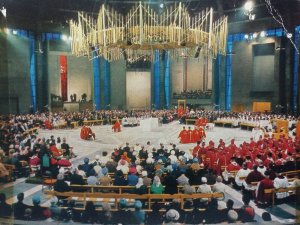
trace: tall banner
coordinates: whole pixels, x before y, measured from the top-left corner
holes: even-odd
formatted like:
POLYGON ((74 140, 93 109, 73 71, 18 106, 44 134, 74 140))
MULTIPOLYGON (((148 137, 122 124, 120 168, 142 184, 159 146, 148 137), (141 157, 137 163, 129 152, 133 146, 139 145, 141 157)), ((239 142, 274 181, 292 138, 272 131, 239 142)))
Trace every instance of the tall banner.
POLYGON ((60 58, 60 71, 61 87, 61 94, 63 102, 68 100, 67 85, 67 56, 63 55, 61 55, 60 58))

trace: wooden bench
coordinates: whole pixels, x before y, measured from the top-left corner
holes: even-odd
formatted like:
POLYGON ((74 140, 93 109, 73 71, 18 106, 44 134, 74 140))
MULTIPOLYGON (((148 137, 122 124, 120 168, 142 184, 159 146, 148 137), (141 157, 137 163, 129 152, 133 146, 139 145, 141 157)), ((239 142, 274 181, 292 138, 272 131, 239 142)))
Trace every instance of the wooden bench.
POLYGON ((104 120, 87 120, 82 122, 84 123, 82 124, 91 126, 94 125, 102 125, 103 121, 104 120))
POLYGON ((39 127, 33 127, 35 128, 31 128, 27 130, 24 132, 23 131, 23 135, 26 135, 36 133, 39 127))
POLYGON ((54 130, 55 129, 60 129, 68 127, 67 126, 67 122, 65 122, 62 124, 53 125, 54 130))
POLYGON ((247 130, 251 130, 256 127, 254 124, 245 123, 241 123, 240 125, 242 130, 244 128, 247 130))
POLYGON ((233 123, 232 122, 224 121, 214 121, 213 124, 214 122, 215 126, 218 126, 227 127, 231 128, 233 123))
MULTIPOLYGON (((287 193, 285 192, 296 194, 297 191, 299 194, 300 188, 300 187, 294 187, 290 186, 292 187, 283 188, 275 189, 276 188, 270 189, 265 189, 264 192, 266 194, 272 194, 272 207, 274 207, 275 201, 275 197, 276 193, 287 193)), ((297 196, 298 198, 300 197, 298 196, 297 196)))
POLYGON ((71 124, 72 128, 77 128, 78 126, 78 121, 72 121, 71 124))
POLYGON ((281 173, 285 176, 288 177, 292 177, 299 176, 300 174, 300 170, 294 170, 292 171, 288 171, 281 173))
POLYGON ((186 124, 187 125, 191 123, 188 122, 194 122, 192 123, 191 124, 194 125, 197 120, 198 119, 187 119, 185 120, 186 124))
POLYGON ((143 200, 148 202, 148 208, 150 211, 151 207, 152 201, 156 201, 161 200, 165 201, 167 200, 172 201, 173 199, 177 199, 180 201, 181 209, 183 209, 185 199, 197 199, 206 198, 210 199, 215 198, 220 198, 224 197, 224 193, 214 193, 204 194, 200 193, 192 194, 173 194, 175 195, 167 194, 145 194, 141 195, 133 194, 127 194, 105 193, 90 193, 70 192, 65 192, 45 191, 45 194, 52 196, 63 197, 68 199, 66 200, 73 200, 83 202, 84 207, 87 201, 100 202, 108 202, 114 199, 114 208, 118 210, 118 203, 122 197, 131 201, 135 201, 136 199, 143 200))
MULTIPOLYGON (((117 118, 114 118, 110 120, 111 125, 113 125, 117 120, 117 118)), ((122 119, 118 119, 121 125, 122 121, 121 123, 122 119)))
MULTIPOLYGON (((134 186, 112 186, 94 185, 70 185, 70 187, 73 191, 76 190, 83 190, 89 193, 98 193, 102 191, 104 192, 107 191, 112 192, 116 192, 120 194, 122 194, 127 191, 134 191, 136 187, 134 186)), ((148 193, 150 193, 150 187, 148 187, 148 193)))
POLYGON ((8 177, 8 181, 13 181, 14 179, 14 177, 15 165, 9 164, 3 164, 6 169, 7 169, 9 173, 8 177))
MULTIPOLYGON (((288 178, 288 182, 292 182, 297 178, 288 178)), ((257 186, 259 182, 251 182, 251 185, 256 186, 257 186)))

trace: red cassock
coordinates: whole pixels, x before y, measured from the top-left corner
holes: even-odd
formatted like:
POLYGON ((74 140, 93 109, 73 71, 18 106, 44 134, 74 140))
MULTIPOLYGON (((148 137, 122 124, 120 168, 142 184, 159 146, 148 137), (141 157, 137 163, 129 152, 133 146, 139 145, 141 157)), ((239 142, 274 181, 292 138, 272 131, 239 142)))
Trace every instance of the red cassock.
POLYGON ((257 194, 257 201, 263 203, 271 203, 272 199, 272 193, 267 194, 265 193, 264 192, 265 189, 270 189, 274 188, 273 183, 273 181, 268 178, 264 178, 266 179, 261 180, 258 187, 257 194))
POLYGON ((187 130, 182 130, 179 135, 179 137, 181 141, 182 145, 183 144, 189 143, 189 134, 187 130))
POLYGON ((61 152, 59 152, 59 151, 56 146, 57 145, 51 145, 50 148, 50 150, 55 158, 61 156, 61 152))
POLYGON ((203 128, 199 128, 201 129, 198 129, 199 135, 199 140, 200 142, 203 138, 207 137, 206 136, 205 132, 203 128))
POLYGON ((200 134, 198 130, 196 129, 195 128, 192 132, 192 137, 191 142, 194 143, 198 141, 200 141, 200 134))
POLYGON ((93 133, 90 127, 87 127, 87 131, 88 137, 89 138, 93 137, 95 140, 95 133, 93 133))
POLYGON ((233 171, 237 171, 240 170, 240 166, 236 163, 232 164, 231 162, 227 167, 227 171, 229 172, 233 171))
POLYGON ((247 168, 251 170, 253 169, 254 163, 250 161, 251 162, 247 162, 247 168))
POLYGON ((87 134, 87 130, 85 126, 81 128, 81 130, 80 135, 81 139, 87 140, 88 138, 87 134))
POLYGON ((203 126, 203 118, 198 118, 195 123, 196 124, 194 125, 198 127, 203 126))
POLYGON ((49 120, 47 120, 43 123, 45 124, 45 128, 51 130, 52 130, 53 127, 49 120))
POLYGON ((112 127, 112 128, 114 131, 115 132, 120 132, 121 130, 121 126, 119 121, 117 119, 115 123, 112 127))
POLYGON ((200 160, 201 158, 201 162, 204 162, 206 154, 206 147, 205 146, 201 146, 198 152, 198 159, 200 160))
POLYGON ((85 126, 81 128, 81 130, 80 135, 81 139, 87 140, 91 138, 92 136, 95 140, 95 135, 92 131, 90 127, 85 127, 85 126))
POLYGON ((189 140, 188 138, 188 143, 193 143, 194 142, 193 139, 193 131, 192 130, 188 130, 188 132, 189 138, 188 136, 189 140))
POLYGON ((215 169, 214 167, 214 163, 216 159, 216 155, 214 151, 215 150, 209 150, 208 152, 207 150, 205 161, 207 166, 211 168, 215 169))
POLYGON ((200 151, 201 147, 198 145, 194 147, 192 153, 193 157, 198 157, 198 152, 200 151))
POLYGON ((178 114, 178 118, 181 118, 182 117, 184 113, 184 109, 181 107, 179 107, 177 112, 178 114))
POLYGON ((228 160, 227 162, 227 160, 226 153, 222 151, 218 151, 216 155, 218 163, 217 162, 216 168, 217 174, 220 174, 222 170, 222 167, 228 166, 227 165, 228 160))
POLYGON ((267 168, 269 168, 270 163, 274 163, 274 160, 272 160, 268 158, 264 160, 264 166, 267 168))

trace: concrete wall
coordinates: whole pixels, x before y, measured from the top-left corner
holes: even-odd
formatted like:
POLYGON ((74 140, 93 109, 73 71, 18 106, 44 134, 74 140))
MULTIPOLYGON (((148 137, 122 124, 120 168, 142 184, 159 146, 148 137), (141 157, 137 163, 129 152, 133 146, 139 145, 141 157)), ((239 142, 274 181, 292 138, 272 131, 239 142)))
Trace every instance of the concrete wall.
POLYGON ((27 38, 23 38, 15 36, 11 34, 6 35, 1 33, 0 42, 0 92, 1 96, 0 105, 0 112, 5 114, 10 112, 15 113, 24 113, 28 112, 31 104, 30 91, 29 63, 29 43, 27 38))
POLYGON ((0 97, 0 112, 3 113, 9 113, 8 102, 8 66, 7 47, 7 43, 6 34, 4 33, 0 33, 0 97))
POLYGON ((67 55, 67 62, 68 84, 68 101, 70 101, 70 95, 75 93, 77 96, 77 100, 81 99, 81 95, 86 92, 88 101, 92 99, 93 89, 92 84, 92 62, 87 59, 89 58, 83 57, 77 57, 65 52, 58 52, 50 51, 48 55, 48 66, 49 94, 53 94, 61 96, 60 71, 60 55, 67 55))
POLYGON ((110 81, 111 85, 111 108, 114 109, 125 109, 126 107, 126 64, 125 60, 121 59, 119 60, 111 63, 110 66, 110 73, 111 77, 110 81))
POLYGON ((278 61, 279 63, 278 51, 274 51, 274 63, 273 68, 269 68, 274 71, 274 78, 269 80, 269 84, 265 91, 254 91, 254 80, 253 71, 254 73, 253 64, 253 45, 258 44, 273 43, 277 46, 278 39, 274 38, 265 38, 260 40, 254 41, 249 41, 234 42, 233 50, 236 54, 232 56, 232 100, 231 105, 239 104, 243 104, 247 110, 252 110, 252 102, 257 101, 263 101, 272 102, 272 106, 278 104, 278 89, 279 85, 278 80, 278 61))
MULTIPOLYGON (((31 103, 30 92, 29 61, 29 44, 28 39, 5 34, 0 32, 0 113, 16 112, 19 107, 19 112, 28 112, 31 103)), ((68 59, 68 99, 71 94, 76 93, 78 100, 84 92, 88 95, 88 100, 92 99, 93 93, 93 69, 92 62, 84 57, 78 58, 70 54, 67 47, 58 42, 56 47, 54 42, 43 54, 47 54, 46 61, 47 62, 46 71, 41 70, 42 53, 37 53, 38 97, 37 95, 38 105, 43 105, 46 101, 43 100, 43 95, 49 96, 48 103, 50 98, 51 93, 61 95, 60 90, 60 74, 59 55, 66 54, 68 59), (44 84, 48 88, 42 88, 44 84)), ((275 51, 274 60, 274 78, 270 83, 271 90, 268 92, 253 92, 253 53, 252 48, 254 44, 275 43, 275 49, 279 44, 280 39, 274 38, 267 38, 250 41, 234 42, 233 51, 237 54, 232 56, 232 100, 231 105, 240 104, 245 105, 246 109, 251 110, 253 101, 271 101, 273 106, 279 103, 279 97, 282 96, 279 89, 279 51, 275 51)), ((126 109, 126 64, 123 59, 110 63, 111 103, 111 108, 126 109)), ((188 59, 188 89, 202 89, 202 79, 203 69, 201 65, 201 59, 188 59)), ((171 97, 173 92, 181 92, 183 87, 183 66, 182 59, 171 59, 170 63, 171 79, 171 97)), ((285 62, 286 66, 284 69, 285 90, 287 102, 289 102, 293 68, 293 57, 290 44, 287 41, 285 54, 286 58, 285 62)), ((220 83, 220 97, 221 108, 224 109, 225 89, 225 57, 222 57, 220 83)), ((164 104, 164 77, 163 60, 161 60, 161 75, 160 79, 161 101, 162 108, 164 104)), ((102 108, 105 107, 103 102, 103 61, 101 58, 100 62, 101 68, 100 72, 101 76, 101 98, 102 108)), ((230 26, 230 31, 248 31, 239 24, 234 24, 238 26, 230 26)), ((259 31, 264 29, 262 25, 255 29, 251 26, 252 31, 259 31)), ((151 67, 151 75, 153 79, 153 68, 151 67)), ((153 87, 151 87, 151 92, 153 96, 153 87)))

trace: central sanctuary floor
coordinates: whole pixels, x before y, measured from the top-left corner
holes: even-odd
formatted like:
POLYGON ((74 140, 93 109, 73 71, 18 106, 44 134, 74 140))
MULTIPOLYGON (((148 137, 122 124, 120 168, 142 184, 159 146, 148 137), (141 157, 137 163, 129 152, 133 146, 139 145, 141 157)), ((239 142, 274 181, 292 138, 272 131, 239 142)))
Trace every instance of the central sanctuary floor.
MULTIPOLYGON (((39 130, 39 137, 49 138, 53 134, 55 138, 60 137, 66 137, 67 143, 74 147, 74 153, 79 156, 71 161, 75 167, 83 162, 83 158, 87 157, 92 161, 97 154, 101 155, 105 151, 109 154, 101 160, 107 161, 109 158, 114 147, 123 145, 127 142, 131 145, 138 143, 141 145, 145 145, 147 141, 150 141, 152 146, 158 147, 161 142, 166 146, 168 143, 175 143, 180 150, 188 151, 196 145, 194 144, 187 144, 183 145, 179 143, 178 135, 184 125, 178 124, 180 123, 176 121, 169 124, 159 126, 156 130, 149 132, 143 131, 142 127, 123 127, 121 133, 115 133, 111 130, 112 125, 96 126, 91 127, 96 136, 96 140, 92 141, 80 140, 80 128, 75 129, 53 130, 39 130)), ((25 183, 25 178, 21 178, 13 183, 5 184, 0 184, 0 190, 6 194, 9 203, 16 202, 16 195, 21 192, 24 192, 25 196, 24 202, 28 204, 32 204, 31 200, 32 196, 37 194, 41 195, 43 206, 50 206, 50 200, 42 192, 42 186, 38 185, 25 183)), ((299 220, 300 210, 300 206, 296 206, 291 204, 282 204, 271 208, 263 209, 257 208, 255 204, 251 201, 251 206, 254 207, 256 214, 255 218, 257 222, 262 222, 261 216, 263 212, 267 211, 271 213, 273 222, 284 224, 291 223, 297 223, 297 217, 299 220)), ((206 131, 206 141, 212 140, 217 144, 221 137, 227 145, 230 141, 233 137, 238 145, 244 141, 249 141, 251 136, 252 136, 251 131, 243 131, 239 128, 224 128, 216 127, 211 131, 206 131)), ((235 190, 228 186, 225 200, 230 198, 235 202, 234 207, 237 208, 242 206, 242 196, 241 192, 235 190)))

